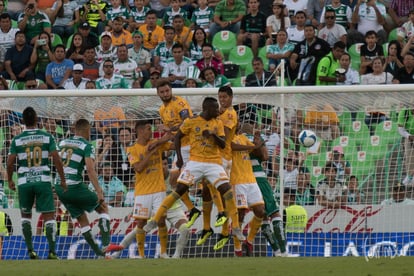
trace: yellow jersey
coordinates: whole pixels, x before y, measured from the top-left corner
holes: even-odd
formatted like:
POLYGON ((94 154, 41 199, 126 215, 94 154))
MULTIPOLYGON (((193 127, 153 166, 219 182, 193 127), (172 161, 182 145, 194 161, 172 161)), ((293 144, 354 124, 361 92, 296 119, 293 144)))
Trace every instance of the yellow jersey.
POLYGON ((160 43, 164 41, 164 29, 159 26, 155 27, 154 31, 150 32, 149 32, 147 28, 147 24, 146 24, 139 26, 139 30, 143 35, 143 41, 144 47, 150 50, 153 50, 160 43))
POLYGON ((222 159, 221 155, 220 148, 216 143, 214 137, 210 136, 209 138, 206 138, 202 135, 203 131, 208 130, 217 134, 217 136, 225 136, 223 124, 220 119, 212 119, 208 121, 200 116, 196 116, 191 118, 187 118, 183 123, 180 128, 181 132, 185 135, 189 136, 190 148, 190 155, 189 160, 200 162, 222 164, 222 159))
MULTIPOLYGON (((135 174, 136 178, 135 187, 135 196, 139 195, 143 195, 157 193, 166 191, 166 188, 164 178, 162 162, 162 153, 170 149, 171 142, 167 142, 162 145, 158 148, 157 152, 151 156, 147 166, 142 172, 135 174)), ((156 139, 152 139, 146 146, 136 143, 130 147, 127 148, 128 159, 131 166, 138 162, 142 161, 148 153, 148 146, 156 141, 156 139)))
POLYGON ((174 42, 179 43, 185 46, 185 45, 189 45, 191 43, 193 36, 193 31, 188 27, 184 26, 182 32, 179 34, 176 33, 175 37, 174 38, 174 42))
POLYGON ((121 35, 120 35, 117 37, 112 31, 112 38, 111 36, 113 46, 119 46, 123 44, 128 45, 126 46, 131 45, 133 44, 132 35, 129 31, 125 30, 123 30, 121 35))
MULTIPOLYGON (((243 184, 256 183, 256 178, 253 172, 252 165, 249 154, 249 151, 232 151, 232 167, 230 177, 230 184, 235 185, 239 184, 243 184)), ((244 135, 236 135, 233 140, 233 143, 241 145, 255 145, 244 135)))
MULTIPOLYGON (((183 118, 192 117, 193 115, 191 108, 187 101, 183 98, 179 96, 173 96, 171 100, 167 105, 163 104, 159 109, 159 113, 161 118, 162 123, 169 128, 179 126, 183 122, 183 118)), ((183 137, 182 141, 182 146, 189 145, 189 137, 183 137)))
POLYGON ((335 124, 339 123, 339 119, 335 110, 330 104, 325 104, 323 108, 319 109, 315 106, 310 106, 306 112, 305 117, 304 123, 311 124, 316 124, 320 123, 327 124, 335 124))
POLYGON ((228 108, 219 116, 219 119, 223 122, 223 126, 228 128, 231 131, 228 133, 228 137, 226 137, 226 146, 222 151, 223 157, 227 160, 231 160, 232 156, 231 143, 235 135, 238 122, 238 117, 236 112, 233 108, 232 106, 228 108))

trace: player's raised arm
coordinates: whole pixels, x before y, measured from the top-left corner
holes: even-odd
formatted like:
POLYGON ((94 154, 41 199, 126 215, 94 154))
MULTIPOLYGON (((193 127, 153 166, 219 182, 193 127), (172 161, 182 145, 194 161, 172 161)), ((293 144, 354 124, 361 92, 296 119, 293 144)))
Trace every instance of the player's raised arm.
POLYGON ((89 157, 85 157, 85 162, 86 168, 88 175, 89 179, 93 186, 95 191, 96 191, 98 197, 98 201, 102 203, 103 201, 104 203, 104 198, 103 191, 100 185, 99 186, 98 177, 95 168, 95 162, 93 158, 89 157))

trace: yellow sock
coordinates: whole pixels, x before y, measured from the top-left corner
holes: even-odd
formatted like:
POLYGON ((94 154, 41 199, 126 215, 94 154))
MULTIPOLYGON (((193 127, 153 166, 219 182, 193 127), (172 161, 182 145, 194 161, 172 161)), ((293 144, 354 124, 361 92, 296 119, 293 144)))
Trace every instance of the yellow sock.
POLYGON ((229 230, 229 219, 222 225, 222 229, 221 234, 224 236, 228 236, 230 231, 229 230))
POLYGON ((189 193, 187 192, 182 195, 181 199, 185 205, 186 207, 189 211, 194 208, 194 206, 192 202, 189 197, 189 193))
POLYGON ((203 229, 205 230, 209 230, 211 227, 211 214, 213 202, 211 201, 205 202, 207 201, 203 201, 202 205, 203 207, 203 229))
POLYGON ((166 213, 169 208, 174 204, 176 200, 180 198, 180 195, 173 191, 164 199, 155 215, 154 214, 153 220, 157 222, 161 219, 161 217, 165 216, 166 213))
MULTIPOLYGON (((224 193, 223 198, 225 203, 225 207, 226 213, 232 221, 232 228, 240 228, 239 222, 238 219, 238 214, 235 201, 232 190, 231 189, 224 193)), ((224 229, 224 224, 223 227, 224 229)))
POLYGON ((241 251, 242 249, 241 243, 237 237, 233 236, 234 246, 234 250, 237 251, 241 251))
POLYGON ((254 239, 260 228, 263 220, 263 218, 258 218, 260 217, 253 216, 249 224, 250 227, 249 232, 247 237, 247 241, 251 243, 253 243, 254 239))
POLYGON ((168 230, 166 226, 162 227, 160 227, 158 228, 159 234, 158 232, 160 243, 160 254, 163 254, 167 252, 168 233, 168 230))
POLYGON ((216 206, 219 213, 224 212, 224 208, 222 199, 220 194, 218 190, 212 185, 208 185, 207 187, 209 188, 213 201, 216 206))
POLYGON ((145 251, 144 253, 145 243, 145 237, 146 233, 142 228, 138 228, 137 226, 136 234, 136 238, 137 242, 138 252, 139 256, 144 257, 145 257, 145 251))

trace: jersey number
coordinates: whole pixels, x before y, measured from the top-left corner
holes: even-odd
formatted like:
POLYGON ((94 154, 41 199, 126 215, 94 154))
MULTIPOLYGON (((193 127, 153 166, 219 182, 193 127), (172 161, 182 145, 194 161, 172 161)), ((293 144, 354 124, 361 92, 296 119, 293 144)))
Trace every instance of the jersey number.
POLYGON ((71 148, 67 149, 62 149, 60 155, 62 159, 63 163, 63 166, 66 167, 69 165, 73 152, 73 149, 69 149, 71 148))
POLYGON ((42 159, 42 151, 41 147, 37 146, 36 145, 33 149, 33 152, 31 152, 31 150, 28 146, 25 151, 27 155, 27 165, 29 168, 33 166, 37 167, 41 165, 42 159))

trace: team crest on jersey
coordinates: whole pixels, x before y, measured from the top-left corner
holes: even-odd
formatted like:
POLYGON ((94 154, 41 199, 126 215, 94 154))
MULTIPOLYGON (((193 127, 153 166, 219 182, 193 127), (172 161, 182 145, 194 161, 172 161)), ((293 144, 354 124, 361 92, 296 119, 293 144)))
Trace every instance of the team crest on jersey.
POLYGON ((200 127, 196 127, 195 130, 196 132, 200 132, 200 127))

